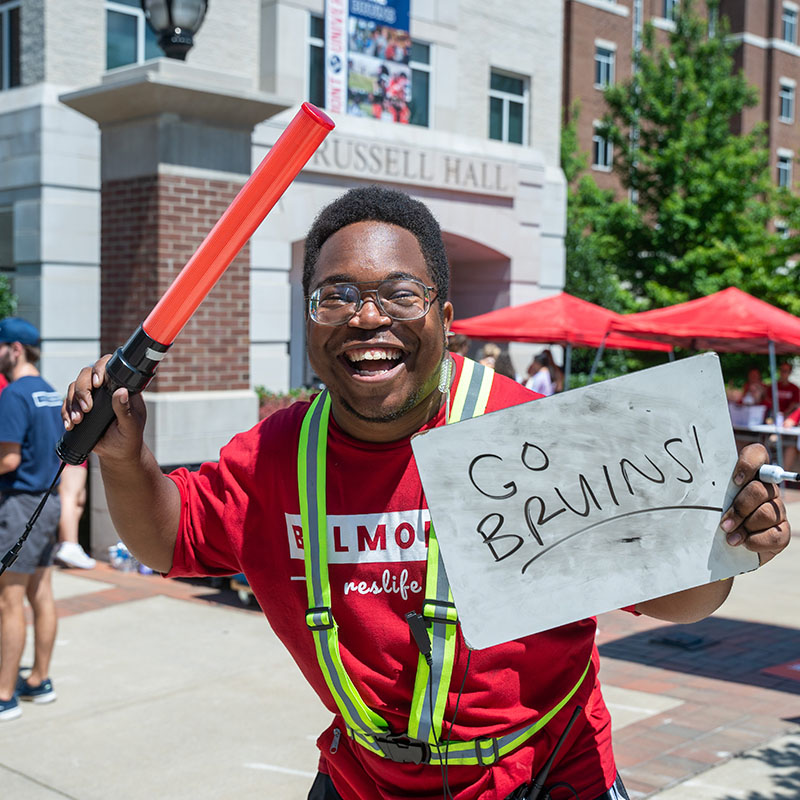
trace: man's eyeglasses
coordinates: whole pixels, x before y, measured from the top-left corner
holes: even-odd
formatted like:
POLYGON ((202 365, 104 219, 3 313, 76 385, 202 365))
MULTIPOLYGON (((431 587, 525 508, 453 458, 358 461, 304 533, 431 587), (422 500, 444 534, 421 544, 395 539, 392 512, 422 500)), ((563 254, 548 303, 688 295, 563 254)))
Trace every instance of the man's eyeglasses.
POLYGON ((368 289, 359 289, 360 284, 352 283, 336 283, 323 285, 316 289, 308 298, 310 318, 317 323, 324 325, 345 325, 361 308, 365 300, 364 295, 371 295, 382 315, 387 316, 394 320, 407 321, 421 318, 427 314, 431 303, 431 293, 435 291, 435 287, 428 286, 414 279, 389 279, 381 282, 375 287, 368 289))

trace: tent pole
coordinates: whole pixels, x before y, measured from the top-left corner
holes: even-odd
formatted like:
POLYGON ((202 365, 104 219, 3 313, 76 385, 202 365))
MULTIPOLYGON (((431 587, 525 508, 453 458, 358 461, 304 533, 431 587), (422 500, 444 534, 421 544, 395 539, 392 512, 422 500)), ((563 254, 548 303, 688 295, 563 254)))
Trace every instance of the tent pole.
POLYGON ((606 340, 609 334, 610 333, 606 332, 598 349, 590 371, 588 382, 592 383, 603 353, 604 352, 606 340))
POLYGON ((781 427, 778 418, 779 409, 777 384, 776 375, 777 371, 775 346, 774 341, 769 340, 769 353, 771 380, 772 402, 772 413, 776 436, 777 458, 779 466, 783 467, 783 454, 782 439, 780 431, 781 427))
POLYGON ((568 342, 565 347, 565 358, 563 391, 568 390, 569 386, 571 371, 571 367, 572 345, 568 342))
POLYGON ((668 356, 668 360, 670 363, 675 361, 675 354, 674 347, 669 351, 668 356))

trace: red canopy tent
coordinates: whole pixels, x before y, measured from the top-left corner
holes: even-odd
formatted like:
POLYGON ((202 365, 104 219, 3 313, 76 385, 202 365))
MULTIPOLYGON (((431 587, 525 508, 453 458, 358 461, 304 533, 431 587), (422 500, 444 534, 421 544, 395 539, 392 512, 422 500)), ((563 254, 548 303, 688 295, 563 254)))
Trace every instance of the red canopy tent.
POLYGON ((654 350, 667 352, 672 350, 670 345, 638 339, 623 335, 608 333, 609 325, 622 315, 566 293, 562 292, 553 296, 523 304, 499 309, 481 315, 454 321, 451 326, 452 332, 476 338, 494 341, 511 341, 559 344, 565 346, 565 388, 569 380, 572 347, 609 347, 623 349, 654 350))
MULTIPOLYGON (((777 407, 776 353, 800 352, 800 318, 781 310, 734 287, 730 287, 708 296, 665 308, 620 317, 611 321, 609 328, 609 341, 613 335, 632 335, 693 350, 714 350, 727 352, 769 353, 772 388, 773 409, 777 407)), ((777 435, 778 459, 782 464, 782 442, 777 435)))
POLYGON ((774 353, 800 352, 800 318, 779 309, 732 286, 709 296, 668 307, 629 315, 619 315, 609 323, 609 339, 618 334, 634 336, 695 350, 716 350, 725 352, 774 353))
MULTIPOLYGON (((622 315, 566 293, 562 292, 553 296, 523 304, 499 309, 481 315, 454 321, 451 326, 451 331, 475 338, 497 341, 512 341, 546 343, 586 347, 599 347, 604 340, 610 324, 622 315)), ((613 348, 669 351, 672 347, 616 334, 609 334, 604 346, 613 348)))

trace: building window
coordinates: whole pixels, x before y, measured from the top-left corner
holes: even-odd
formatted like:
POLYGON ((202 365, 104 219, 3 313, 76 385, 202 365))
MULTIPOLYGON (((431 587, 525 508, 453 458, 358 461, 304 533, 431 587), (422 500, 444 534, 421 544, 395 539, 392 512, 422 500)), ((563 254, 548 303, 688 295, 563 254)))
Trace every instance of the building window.
POLYGON ((794 118, 795 84, 787 80, 782 79, 780 83, 779 98, 779 117, 780 121, 789 123, 793 122, 794 118))
POLYGON ((613 143, 608 139, 603 137, 597 130, 597 124, 595 124, 595 131, 592 140, 592 167, 597 170, 604 171, 611 171, 613 164, 613 143))
POLYGON ((0 207, 0 271, 10 270, 14 267, 13 252, 13 208, 9 206, 0 207))
POLYGON ((777 161, 777 182, 779 187, 790 188, 792 183, 792 166, 793 156, 788 154, 779 154, 777 161))
POLYGON ((615 50, 604 46, 596 45, 595 50, 595 88, 604 89, 614 83, 615 57, 615 50))
POLYGON ((111 69, 130 64, 142 63, 147 60, 163 56, 155 35, 146 23, 145 16, 139 0, 106 0, 106 69, 111 69))
POLYGON ((528 79, 493 70, 490 77, 489 108, 489 138, 502 141, 521 144, 525 143, 527 132, 528 100, 528 79))
POLYGON ((309 65, 308 96, 310 102, 320 108, 325 108, 325 65, 324 60, 325 48, 324 39, 325 31, 324 17, 311 13, 309 21, 308 49, 309 65))
POLYGON ((777 235, 782 239, 788 239, 790 235, 789 224, 784 220, 777 220, 775 223, 775 230, 777 235))
POLYGON ((679 7, 679 0, 664 0, 663 5, 663 18, 669 20, 674 21, 679 7))
POLYGON ((411 112, 410 124, 429 127, 430 123, 430 97, 431 75, 431 45, 412 40, 409 58, 412 77, 411 100, 410 108, 411 112))
POLYGON ((9 2, 0 2, 0 90, 5 90, 20 85, 20 0, 13 0, 9 2))
POLYGON ((782 39, 787 42, 794 44, 797 42, 797 33, 798 11, 796 7, 791 7, 784 5, 782 11, 782 39))

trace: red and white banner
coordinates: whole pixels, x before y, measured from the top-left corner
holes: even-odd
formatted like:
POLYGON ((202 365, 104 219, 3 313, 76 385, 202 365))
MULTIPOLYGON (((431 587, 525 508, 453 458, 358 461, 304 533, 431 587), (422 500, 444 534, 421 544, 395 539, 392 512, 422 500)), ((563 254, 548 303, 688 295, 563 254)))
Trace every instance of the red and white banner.
POLYGON ((348 54, 348 0, 326 0, 325 33, 325 107, 328 112, 337 113, 345 113, 347 96, 348 54))

